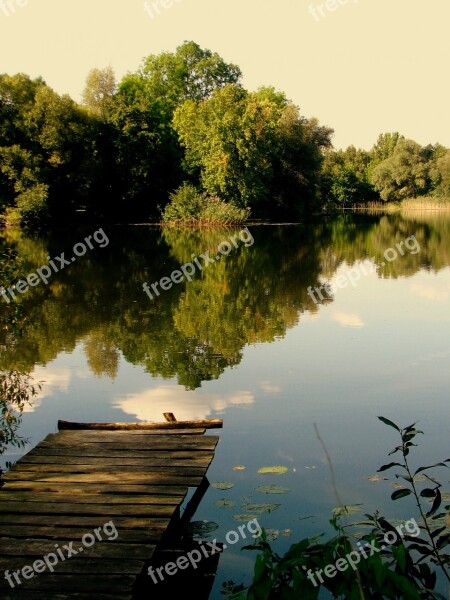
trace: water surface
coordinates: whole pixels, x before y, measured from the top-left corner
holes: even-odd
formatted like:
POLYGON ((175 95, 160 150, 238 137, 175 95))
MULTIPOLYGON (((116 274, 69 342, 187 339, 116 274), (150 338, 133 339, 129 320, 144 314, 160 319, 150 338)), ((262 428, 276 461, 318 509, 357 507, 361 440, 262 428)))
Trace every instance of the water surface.
MULTIPOLYGON (((411 501, 390 502, 391 481, 369 481, 396 443, 395 432, 377 421, 381 414, 405 426, 417 420, 425 432, 416 455, 420 465, 448 458, 450 355, 450 217, 443 212, 406 215, 348 215, 291 226, 250 226, 253 244, 241 244, 202 271, 198 270, 191 282, 178 283, 152 300, 142 291, 142 283, 159 281, 207 250, 215 258, 219 244, 238 231, 185 232, 142 227, 104 227, 110 245, 90 251, 48 281, 25 293, 13 307, 0 300, 4 326, 0 334, 0 369, 30 372, 43 389, 24 415, 20 434, 29 439, 24 449, 9 448, 0 460, 13 462, 56 428, 57 420, 110 421, 162 420, 162 412, 173 412, 178 419, 224 418, 224 427, 208 477, 211 482, 226 481, 235 485, 225 492, 210 487, 195 518, 216 521, 220 527, 214 534, 221 541, 241 524, 232 517, 246 512, 245 503, 281 503, 276 511, 257 516, 262 526, 280 531, 275 547, 281 553, 294 541, 327 529, 332 508, 336 506, 327 464, 313 427, 316 423, 332 457, 341 496, 347 504, 363 503, 365 513, 378 509, 404 522, 417 514, 411 501), (325 283, 344 282, 349 269, 362 264, 365 269, 356 285, 339 286, 316 305, 308 291, 325 283), (394 261, 385 261, 385 250, 414 235, 420 252, 406 251, 394 261), (292 490, 284 495, 263 495, 254 488, 268 484, 282 485, 292 490), (258 469, 272 464, 289 467, 284 475, 260 475, 258 469), (219 509, 213 503, 223 498, 236 502, 234 507, 219 509)), ((81 231, 57 231, 35 236, 7 230, 1 243, 18 251, 26 275, 65 251, 94 231, 95 227, 81 231)), ((212 598, 219 598, 223 580, 248 581, 255 556, 239 548, 245 541, 227 549, 222 556, 212 598)))

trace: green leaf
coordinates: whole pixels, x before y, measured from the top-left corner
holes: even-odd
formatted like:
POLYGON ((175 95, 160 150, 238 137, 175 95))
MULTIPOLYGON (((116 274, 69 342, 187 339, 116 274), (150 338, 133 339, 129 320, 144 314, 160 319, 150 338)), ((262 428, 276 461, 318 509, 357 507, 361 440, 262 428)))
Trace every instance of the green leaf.
POLYGON ((332 513, 337 516, 346 514, 350 515, 351 514, 356 514, 362 512, 362 504, 359 504, 355 505, 347 505, 339 507, 333 508, 332 513))
POLYGON ((285 494, 291 491, 291 489, 290 488, 274 485, 268 485, 266 486, 259 486, 255 488, 255 490, 261 493, 268 494, 285 494))
POLYGON ((391 499, 395 501, 401 498, 409 496, 412 493, 411 490, 407 489, 401 489, 393 492, 392 496, 391 494, 391 499))
POLYGON ((383 416, 378 416, 378 419, 387 425, 395 429, 399 432, 401 431, 399 427, 394 423, 386 418, 382 417, 383 416))
POLYGON ((430 488, 425 488, 425 489, 421 491, 420 495, 421 497, 430 498, 435 498, 436 494, 436 491, 430 488))
POLYGON ((233 519, 236 521, 241 522, 249 522, 255 519, 255 514, 240 514, 236 515, 233 515, 233 519))
POLYGON ((201 521, 194 521, 185 526, 185 531, 190 534, 197 537, 208 537, 208 534, 218 529, 219 525, 217 523, 210 521, 205 520, 201 521))
POLYGON ((226 490, 230 489, 234 487, 234 484, 230 482, 214 482, 210 485, 214 488, 220 490, 226 490))
POLYGON ((258 473, 263 474, 282 474, 287 473, 289 469, 287 467, 283 466, 269 466, 265 467, 261 467, 259 470, 258 468, 258 473))
POLYGON ((220 499, 213 502, 213 506, 217 508, 231 508, 237 505, 234 501, 233 501, 225 499, 220 499))
POLYGON ((432 516, 438 510, 441 505, 442 501, 441 493, 440 492, 437 488, 434 501, 431 509, 426 514, 427 517, 432 516))
POLYGON ((279 508, 282 504, 266 504, 250 503, 242 506, 242 509, 252 513, 260 513, 271 512, 279 508))
POLYGON ((395 466, 398 466, 404 468, 405 465, 395 462, 391 462, 391 463, 384 465, 377 470, 377 472, 382 472, 387 470, 395 466))
POLYGON ((448 465, 445 464, 445 462, 441 462, 434 465, 423 467, 418 468, 415 472, 414 475, 415 475, 423 471, 441 466, 448 468, 448 465))

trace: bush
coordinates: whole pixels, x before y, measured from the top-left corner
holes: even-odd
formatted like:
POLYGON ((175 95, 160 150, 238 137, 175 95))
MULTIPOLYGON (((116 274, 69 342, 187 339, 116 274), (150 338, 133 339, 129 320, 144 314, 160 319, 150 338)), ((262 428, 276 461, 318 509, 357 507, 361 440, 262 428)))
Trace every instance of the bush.
POLYGON ((212 197, 200 192, 191 184, 185 182, 174 192, 170 196, 170 202, 165 208, 162 214, 162 220, 165 225, 176 226, 182 225, 187 226, 203 226, 208 227, 240 224, 246 221, 249 216, 249 210, 236 207, 234 204, 224 201, 217 197, 212 197))

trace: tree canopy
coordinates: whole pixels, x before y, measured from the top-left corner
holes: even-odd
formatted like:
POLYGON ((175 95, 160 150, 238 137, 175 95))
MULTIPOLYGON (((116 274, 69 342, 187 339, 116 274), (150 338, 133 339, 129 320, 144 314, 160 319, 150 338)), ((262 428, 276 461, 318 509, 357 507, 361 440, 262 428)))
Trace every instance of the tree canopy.
POLYGON ((52 90, 41 78, 32 79, 24 74, 0 75, 0 210, 7 222, 33 226, 52 221, 70 222, 81 218, 127 222, 159 221, 172 198, 176 198, 178 214, 189 213, 192 205, 183 210, 182 198, 199 196, 196 201, 208 215, 220 204, 227 219, 243 210, 256 219, 295 219, 308 212, 372 201, 395 201, 428 194, 442 197, 450 195, 450 150, 438 144, 423 147, 397 132, 381 134, 370 152, 351 146, 345 150, 333 150, 331 142, 334 130, 320 124, 316 117, 308 117, 280 91, 268 86, 250 92, 242 86, 242 75, 238 66, 189 40, 173 51, 147 56, 136 71, 126 74, 117 84, 111 67, 92 69, 88 74, 81 104, 52 90))

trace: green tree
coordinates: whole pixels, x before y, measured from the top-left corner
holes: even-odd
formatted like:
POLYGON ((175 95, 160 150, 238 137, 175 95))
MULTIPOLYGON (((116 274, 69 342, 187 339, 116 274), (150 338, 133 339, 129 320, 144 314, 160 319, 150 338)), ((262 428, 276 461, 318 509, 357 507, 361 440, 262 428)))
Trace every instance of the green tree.
POLYGON ((123 78, 119 85, 108 119, 116 131, 115 143, 120 190, 119 212, 126 211, 132 218, 141 219, 156 218, 159 214, 158 207, 167 204, 169 192, 178 187, 183 180, 182 163, 183 155, 177 135, 172 126, 172 119, 175 109, 187 99, 203 100, 209 97, 214 91, 230 83, 237 83, 241 76, 239 68, 224 61, 218 54, 202 48, 193 42, 186 42, 173 53, 167 52, 147 57, 138 71, 123 78))
POLYGON ((60 96, 40 80, 32 81, 21 75, 8 78, 4 77, 0 83, 2 108, 6 120, 2 123, 2 136, 0 140, 0 171, 4 179, 8 181, 7 196, 3 205, 17 210, 23 223, 34 223, 51 218, 60 220, 74 217, 76 210, 82 207, 99 177, 96 167, 99 154, 95 152, 96 136, 96 122, 67 95, 60 96))
POLYGON ((371 151, 372 162, 376 165, 389 158, 393 155, 398 143, 406 138, 398 132, 381 134, 380 134, 376 143, 373 147, 371 151))
POLYGON ((444 153, 441 151, 432 172, 432 176, 434 180, 435 190, 437 195, 450 198, 450 150, 444 149, 444 153))
POLYGON ((397 201, 426 194, 431 189, 430 168, 430 148, 424 148, 412 140, 401 139, 397 143, 392 155, 374 168, 371 174, 371 181, 380 194, 381 198, 386 201, 397 201))
POLYGON ((357 203, 363 203, 372 200, 380 199, 369 180, 369 168, 371 161, 371 155, 367 151, 350 146, 346 150, 330 151, 325 154, 322 171, 322 197, 326 202, 340 206, 351 206, 357 203))
POLYGON ((165 105, 171 116, 176 108, 186 100, 200 101, 209 98, 217 90, 229 84, 234 84, 238 85, 241 78, 241 71, 237 65, 226 63, 218 54, 202 48, 193 41, 188 41, 177 48, 175 53, 165 52, 158 55, 150 55, 144 62, 139 72, 146 85, 147 92, 151 97, 160 99, 165 105))
POLYGON ((189 174, 198 176, 202 188, 209 194, 237 204, 241 207, 251 207, 253 215, 260 216, 298 214, 305 206, 310 207, 317 190, 323 148, 330 144, 331 130, 319 126, 317 120, 301 118, 298 108, 286 100, 285 96, 270 88, 263 88, 254 93, 249 93, 234 84, 214 92, 210 99, 202 102, 188 100, 174 112, 174 126, 185 149, 185 158, 189 174))
POLYGON ((87 77, 85 87, 82 95, 83 103, 86 106, 95 114, 102 117, 106 116, 110 108, 117 88, 115 76, 113 69, 110 66, 103 69, 96 68, 91 70, 87 77))

